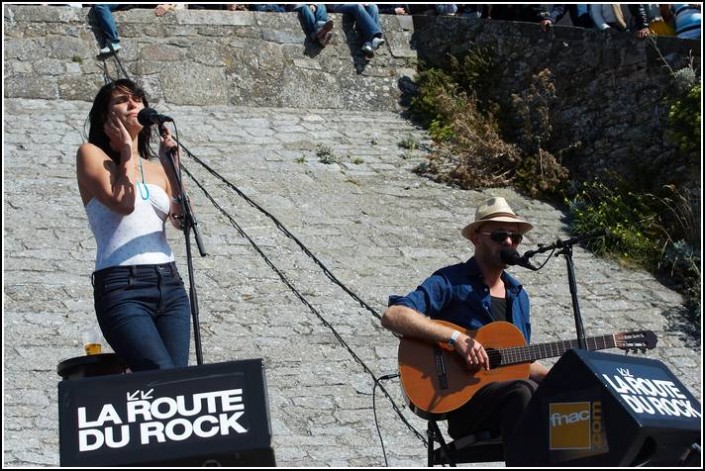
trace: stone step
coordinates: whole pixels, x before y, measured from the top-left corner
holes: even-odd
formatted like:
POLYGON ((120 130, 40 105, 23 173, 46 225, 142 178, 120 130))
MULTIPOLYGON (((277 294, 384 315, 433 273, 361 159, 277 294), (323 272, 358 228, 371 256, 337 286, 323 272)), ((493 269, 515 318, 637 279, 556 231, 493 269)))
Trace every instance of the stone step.
MULTIPOLYGON (((194 178, 185 177, 208 256, 194 260, 206 363, 263 357, 267 370, 274 449, 279 466, 381 466, 384 462, 375 429, 371 398, 374 378, 397 371, 396 338, 380 326, 376 316, 384 311, 389 294, 407 294, 438 267, 470 258, 472 251, 459 230, 474 217, 474 206, 490 194, 507 197, 516 210, 537 224, 524 245, 527 249, 568 236, 563 213, 549 204, 530 200, 507 188, 468 192, 431 182, 410 171, 427 151, 418 148, 411 159, 400 158, 399 138, 410 134, 426 144, 428 136, 392 112, 363 113, 309 109, 305 113, 268 108, 169 106, 159 110, 177 119, 182 142, 228 182, 223 182, 189 156, 182 159, 194 178), (338 156, 359 156, 364 162, 320 163, 314 153, 319 143, 338 156), (230 183, 267 211, 319 259, 318 264, 268 216, 236 194, 230 183), (268 144, 251 144, 252 136, 235 138, 222 131, 230 127, 238 131, 245 127, 265 136, 268 144), (292 149, 274 138, 290 130, 293 122, 302 124, 292 149), (365 308, 328 277, 319 262, 371 308, 365 308), (323 129, 346 136, 344 141, 318 139, 323 129)), ((58 465, 58 414, 46 414, 56 403, 56 363, 82 353, 77 332, 94 318, 90 277, 96 248, 76 188, 74 157, 90 102, 6 99, 4 165, 5 339, 5 386, 5 465, 58 465)), ((648 327, 659 335, 659 347, 647 356, 660 359, 698 396, 702 386, 692 370, 700 364, 700 349, 670 325, 682 299, 645 272, 629 270, 575 248, 576 271, 585 327, 589 336, 648 327)), ((555 258, 540 272, 513 271, 525 284, 534 301, 533 342, 571 339, 574 327, 564 262, 555 258)), ((426 462, 424 444, 401 422, 388 399, 378 390, 375 404, 390 466, 420 466, 426 462)), ((383 384, 396 405, 416 429, 424 434, 425 422, 406 409, 397 379, 383 384)), ((179 269, 188 284, 184 241, 180 233, 168 231, 179 269)))

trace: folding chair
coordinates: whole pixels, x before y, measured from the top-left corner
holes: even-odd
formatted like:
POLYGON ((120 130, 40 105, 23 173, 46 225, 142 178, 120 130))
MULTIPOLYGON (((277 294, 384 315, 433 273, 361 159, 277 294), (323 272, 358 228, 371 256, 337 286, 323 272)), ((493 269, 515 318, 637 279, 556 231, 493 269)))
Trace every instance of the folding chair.
POLYGON ((432 467, 439 464, 454 467, 459 463, 471 463, 504 461, 504 448, 501 435, 485 431, 459 438, 449 443, 446 442, 439 428, 436 420, 429 420, 427 432, 428 440, 428 466, 432 467), (437 442, 439 446, 435 447, 437 442))

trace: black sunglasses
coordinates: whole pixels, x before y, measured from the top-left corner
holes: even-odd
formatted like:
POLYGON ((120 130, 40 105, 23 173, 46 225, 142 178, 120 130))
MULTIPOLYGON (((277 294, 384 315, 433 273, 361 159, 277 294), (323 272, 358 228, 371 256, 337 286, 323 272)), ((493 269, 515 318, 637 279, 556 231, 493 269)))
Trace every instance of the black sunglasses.
POLYGON ((498 243, 502 243, 509 237, 513 244, 519 244, 523 239, 523 235, 519 233, 503 231, 496 231, 492 232, 480 232, 480 234, 489 235, 491 240, 498 243))

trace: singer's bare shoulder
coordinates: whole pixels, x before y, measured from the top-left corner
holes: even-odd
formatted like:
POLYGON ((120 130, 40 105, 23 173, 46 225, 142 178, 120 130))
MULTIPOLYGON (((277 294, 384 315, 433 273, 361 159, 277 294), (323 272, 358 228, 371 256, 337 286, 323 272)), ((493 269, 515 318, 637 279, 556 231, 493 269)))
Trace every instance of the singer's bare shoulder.
POLYGON ((95 166, 100 166, 104 171, 106 168, 104 163, 107 161, 113 162, 108 155, 99 147, 91 143, 84 143, 77 149, 76 161, 78 168, 84 167, 83 168, 95 166))
POLYGON ((99 147, 89 142, 85 142, 78 147, 77 154, 77 158, 81 158, 90 157, 94 155, 105 157, 105 158, 109 158, 105 152, 99 147))
POLYGON ((91 143, 84 143, 78 149, 76 157, 76 169, 79 186, 84 187, 91 187, 91 181, 109 181, 111 174, 116 170, 116 165, 108 155, 99 147, 91 143))

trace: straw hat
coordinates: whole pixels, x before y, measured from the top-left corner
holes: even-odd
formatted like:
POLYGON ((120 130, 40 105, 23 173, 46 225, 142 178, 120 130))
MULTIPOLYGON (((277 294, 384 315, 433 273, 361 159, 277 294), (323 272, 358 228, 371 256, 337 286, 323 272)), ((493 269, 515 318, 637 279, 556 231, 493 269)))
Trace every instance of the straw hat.
POLYGON ((519 232, 523 234, 531 230, 533 226, 525 220, 515 214, 503 197, 494 197, 484 202, 477 208, 475 216, 475 221, 469 224, 462 229, 462 234, 465 238, 470 239, 475 231, 483 224, 492 221, 514 223, 519 225, 519 232))

